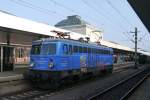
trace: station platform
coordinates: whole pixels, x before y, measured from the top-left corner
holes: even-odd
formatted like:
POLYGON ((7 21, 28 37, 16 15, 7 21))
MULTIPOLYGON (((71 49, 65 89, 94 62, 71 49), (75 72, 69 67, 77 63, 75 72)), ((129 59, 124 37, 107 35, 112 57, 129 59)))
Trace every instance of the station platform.
POLYGON ((0 73, 0 83, 5 82, 13 81, 18 80, 22 80, 23 78, 23 73, 28 69, 26 68, 18 68, 13 71, 1 72, 0 73))
MULTIPOLYGON (((0 83, 12 81, 19 80, 23 80, 24 78, 23 77, 23 73, 29 68, 26 67, 24 68, 17 68, 13 71, 4 72, 0 72, 0 83)), ((133 62, 128 62, 124 63, 114 64, 114 70, 118 69, 122 67, 132 66, 133 62)))

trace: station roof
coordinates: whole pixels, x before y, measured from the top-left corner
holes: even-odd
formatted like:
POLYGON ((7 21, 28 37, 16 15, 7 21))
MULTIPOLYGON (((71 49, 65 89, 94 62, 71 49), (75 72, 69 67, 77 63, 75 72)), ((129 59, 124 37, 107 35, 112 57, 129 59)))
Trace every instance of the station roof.
POLYGON ((147 28, 150 33, 150 10, 149 12, 150 6, 150 0, 128 0, 128 1, 139 17, 144 24, 147 28))
POLYGON ((18 17, 14 15, 0 11, 0 27, 4 27, 12 29, 14 29, 22 31, 30 32, 43 35, 49 35, 53 36, 54 34, 50 31, 52 30, 56 30, 64 32, 69 32, 66 30, 58 28, 48 25, 41 23, 26 19, 18 17))

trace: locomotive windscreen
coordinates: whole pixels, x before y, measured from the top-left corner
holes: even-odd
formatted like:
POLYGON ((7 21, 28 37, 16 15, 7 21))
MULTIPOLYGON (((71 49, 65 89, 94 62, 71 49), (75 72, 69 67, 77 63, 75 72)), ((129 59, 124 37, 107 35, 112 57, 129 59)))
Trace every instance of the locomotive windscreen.
POLYGON ((34 45, 32 46, 31 53, 33 55, 41 55, 39 54, 46 55, 52 55, 56 54, 56 44, 52 43, 48 44, 44 44, 40 45, 42 44, 34 45))
POLYGON ((52 43, 50 44, 44 44, 42 45, 42 49, 43 53, 41 54, 48 55, 52 55, 56 54, 56 44, 52 43))
POLYGON ((31 50, 31 54, 35 55, 39 55, 41 52, 41 44, 37 44, 39 45, 33 45, 31 50))

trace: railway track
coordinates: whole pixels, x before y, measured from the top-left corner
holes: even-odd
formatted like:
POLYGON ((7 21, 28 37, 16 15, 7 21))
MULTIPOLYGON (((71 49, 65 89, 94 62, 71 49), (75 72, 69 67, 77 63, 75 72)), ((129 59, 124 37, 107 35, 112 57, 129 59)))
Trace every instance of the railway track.
POLYGON ((131 76, 126 79, 122 80, 114 85, 106 89, 105 90, 98 93, 88 98, 87 100, 126 100, 133 92, 143 81, 144 83, 144 81, 150 74, 150 68, 146 69, 142 71, 138 72, 131 76))
MULTIPOLYGON (((35 99, 39 100, 46 97, 47 96, 51 96, 49 95, 54 94, 59 91, 49 90, 44 90, 32 89, 34 90, 21 91, 23 92, 16 93, 9 95, 1 97, 0 96, 0 100, 29 100, 33 99, 31 100, 35 99)), ((114 70, 113 74, 114 73, 119 73, 124 71, 128 69, 129 67, 125 68, 121 68, 114 70)), ((62 89, 62 91, 66 90, 67 89, 62 89)), ((72 88, 75 86, 71 87, 72 88)), ((71 88, 66 88, 69 89, 71 88)))
POLYGON ((29 100, 35 98, 39 98, 39 99, 43 97, 43 95, 46 96, 45 94, 47 94, 47 95, 53 91, 49 90, 39 90, 35 89, 37 90, 30 90, 15 94, 7 96, 1 97, 0 100, 29 100))

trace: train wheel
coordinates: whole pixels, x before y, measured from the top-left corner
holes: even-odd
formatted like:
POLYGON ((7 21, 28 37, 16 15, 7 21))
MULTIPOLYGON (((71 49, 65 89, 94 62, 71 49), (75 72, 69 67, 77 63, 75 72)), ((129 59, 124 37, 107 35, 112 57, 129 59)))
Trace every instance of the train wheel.
POLYGON ((50 80, 40 82, 38 85, 39 88, 44 89, 48 89, 57 90, 60 86, 59 80, 57 80, 53 79, 55 80, 52 80, 48 81, 50 80))
POLYGON ((74 75, 73 78, 73 80, 75 83, 79 82, 79 76, 78 75, 74 75))
POLYGON ((112 68, 107 71, 110 73, 114 72, 113 71, 113 68, 112 68))

